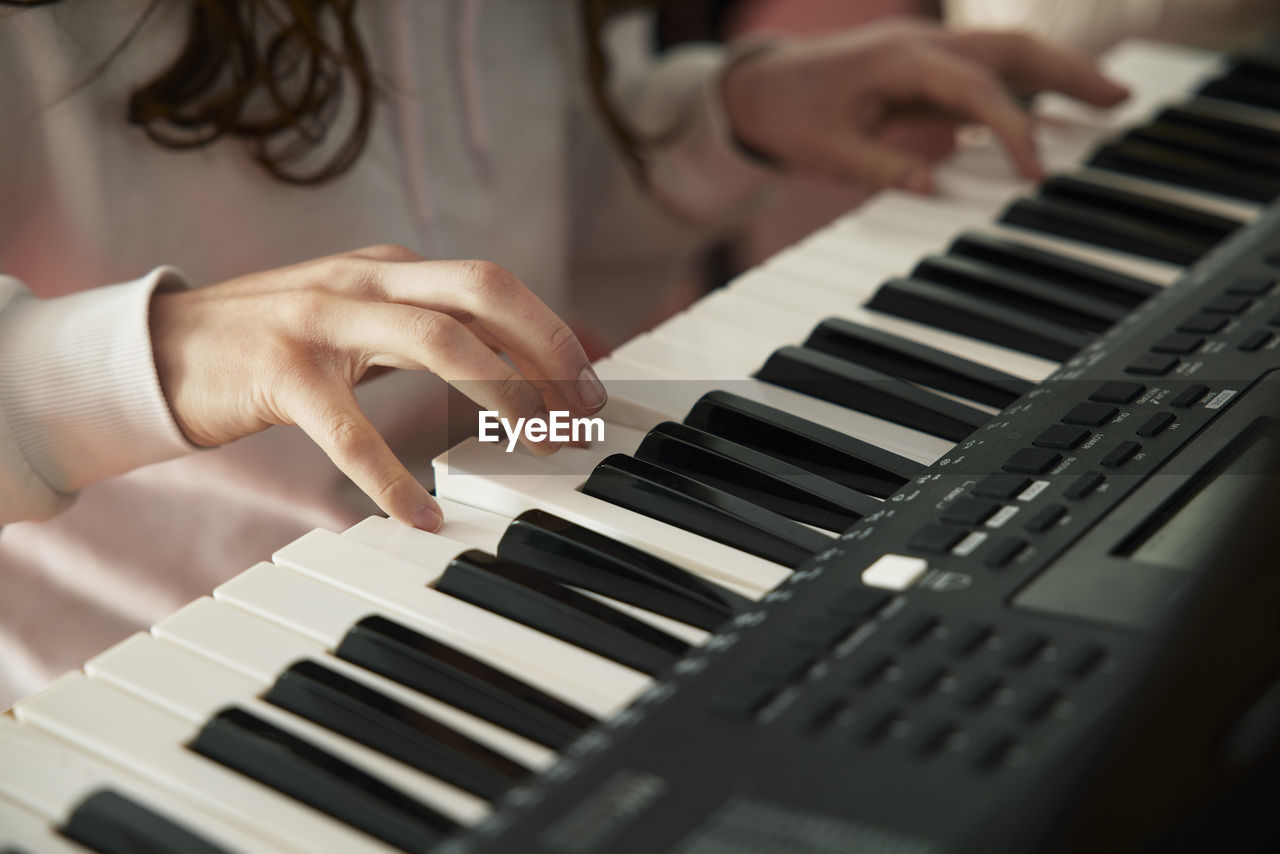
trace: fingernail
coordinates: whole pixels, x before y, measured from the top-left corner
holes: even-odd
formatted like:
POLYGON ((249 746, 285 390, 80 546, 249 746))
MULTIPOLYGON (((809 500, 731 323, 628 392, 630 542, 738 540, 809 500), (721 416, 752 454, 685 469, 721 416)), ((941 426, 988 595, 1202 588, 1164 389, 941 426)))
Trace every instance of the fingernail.
POLYGON ((410 521, 415 528, 434 533, 442 525, 443 519, 439 512, 432 506, 428 504, 422 504, 410 515, 410 521))
POLYGON ((603 385, 589 365, 582 370, 577 383, 577 393, 583 405, 587 408, 593 410, 603 405, 607 399, 607 394, 603 385))

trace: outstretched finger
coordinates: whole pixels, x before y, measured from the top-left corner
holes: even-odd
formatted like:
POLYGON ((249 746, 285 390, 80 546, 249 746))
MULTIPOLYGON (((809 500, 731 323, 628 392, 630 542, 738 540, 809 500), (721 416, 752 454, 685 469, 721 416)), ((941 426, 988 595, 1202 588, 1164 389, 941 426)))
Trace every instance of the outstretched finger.
POLYGON ((428 531, 436 531, 443 522, 443 515, 437 502, 403 465, 361 410, 349 387, 340 382, 322 381, 294 390, 288 415, 329 457, 341 471, 391 517, 401 522, 428 531))
POLYGON ((1016 32, 973 31, 947 34, 943 46, 995 70, 1019 96, 1028 96, 1045 91, 1055 91, 1097 107, 1111 107, 1124 100, 1130 92, 1127 88, 1105 76, 1089 56, 1016 32))

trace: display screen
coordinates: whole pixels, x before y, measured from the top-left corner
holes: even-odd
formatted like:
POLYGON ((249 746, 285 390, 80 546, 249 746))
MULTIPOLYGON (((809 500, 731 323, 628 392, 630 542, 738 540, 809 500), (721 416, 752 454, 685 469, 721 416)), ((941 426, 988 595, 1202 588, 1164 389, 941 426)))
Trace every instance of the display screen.
POLYGON ((1194 570, 1211 566, 1216 554, 1221 551, 1223 538, 1234 520, 1239 518, 1247 502, 1255 495, 1259 477, 1277 477, 1276 462, 1280 457, 1280 426, 1269 420, 1260 423, 1208 471, 1195 478, 1175 501, 1121 546, 1119 553, 1139 562, 1176 569, 1194 570))

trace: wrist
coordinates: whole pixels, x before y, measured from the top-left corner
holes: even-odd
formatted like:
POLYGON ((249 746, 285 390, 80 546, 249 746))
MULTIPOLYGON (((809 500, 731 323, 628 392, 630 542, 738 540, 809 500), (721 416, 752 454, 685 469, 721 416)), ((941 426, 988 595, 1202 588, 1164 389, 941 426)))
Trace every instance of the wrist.
POLYGON ((766 55, 772 53, 784 42, 777 34, 762 34, 738 40, 731 44, 719 80, 719 93, 727 126, 728 139, 737 151, 753 162, 774 169, 782 169, 782 161, 743 130, 751 125, 754 81, 751 67, 766 55))

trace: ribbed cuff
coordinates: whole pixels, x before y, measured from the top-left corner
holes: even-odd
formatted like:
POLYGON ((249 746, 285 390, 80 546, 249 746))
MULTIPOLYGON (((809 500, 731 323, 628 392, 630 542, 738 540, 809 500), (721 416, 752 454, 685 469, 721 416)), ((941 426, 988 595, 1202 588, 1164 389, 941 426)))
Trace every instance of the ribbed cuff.
POLYGON ((185 287, 182 276, 173 268, 161 267, 136 280, 45 301, 23 292, 0 312, 0 410, 8 424, 9 435, 35 473, 56 493, 71 494, 86 485, 143 466, 196 451, 176 425, 160 387, 152 353, 148 321, 151 295, 157 287, 185 287))
POLYGON ((721 77, 726 61, 726 50, 708 45, 695 45, 675 50, 656 73, 670 79, 659 82, 656 88, 674 87, 688 106, 674 128, 650 127, 660 140, 669 136, 672 142, 658 145, 651 172, 651 179, 658 192, 687 216, 700 221, 721 219, 727 210, 746 214, 775 185, 780 173, 769 165, 750 155, 735 143, 721 92, 721 77))

